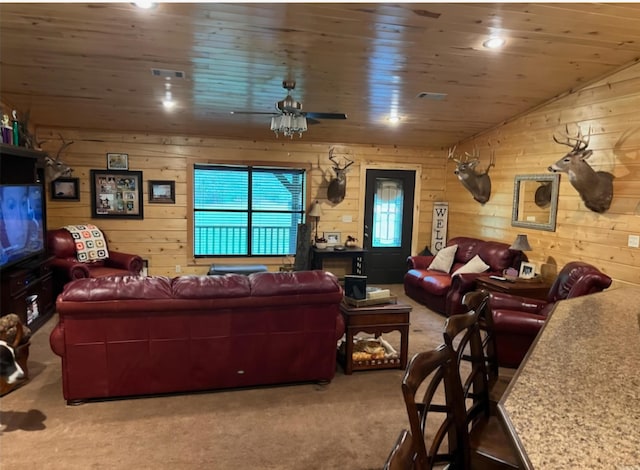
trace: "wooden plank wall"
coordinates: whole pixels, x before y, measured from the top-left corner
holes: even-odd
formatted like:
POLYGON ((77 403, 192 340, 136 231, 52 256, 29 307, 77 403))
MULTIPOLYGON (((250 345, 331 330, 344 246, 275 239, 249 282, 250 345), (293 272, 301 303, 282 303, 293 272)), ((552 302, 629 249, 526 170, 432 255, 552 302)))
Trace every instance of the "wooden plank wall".
MULTIPOLYGON (((61 145, 60 136, 73 143, 62 152, 61 159, 73 168, 73 176, 80 178, 81 200, 77 202, 47 199, 48 228, 55 228, 70 224, 93 223, 99 226, 107 236, 110 249, 139 254, 149 261, 149 274, 175 276, 177 264, 183 273, 204 274, 212 262, 262 263, 275 271, 286 261, 282 257, 210 259, 193 259, 188 242, 188 175, 193 162, 289 162, 294 161, 311 166, 310 190, 311 200, 321 200, 324 215, 320 220, 320 232, 341 232, 342 236, 353 235, 362 240, 362 209, 365 189, 361 185, 360 171, 363 166, 373 165, 391 168, 411 166, 421 168, 418 227, 418 240, 415 246, 422 249, 430 239, 432 202, 444 199, 445 162, 442 152, 419 148, 366 145, 347 145, 310 142, 306 135, 302 140, 276 139, 261 142, 214 139, 206 137, 173 136, 82 131, 73 129, 38 128, 38 139, 44 150, 55 156, 61 145), (129 154, 129 170, 143 170, 144 186, 144 220, 102 219, 91 219, 90 169, 106 169, 106 152, 129 154), (326 198, 327 183, 334 175, 328 155, 331 146, 335 147, 334 157, 339 158, 344 155, 356 161, 348 170, 346 198, 338 205, 331 205, 326 198), (147 180, 176 180, 176 205, 148 204, 147 180), (347 224, 341 219, 345 215, 350 215, 353 221, 347 224)), ((339 275, 348 268, 343 264, 335 265, 330 263, 327 267, 339 275)))
POLYGON ((472 200, 452 174, 452 163, 447 166, 445 199, 450 202, 449 237, 463 235, 512 242, 519 233, 526 233, 533 250, 526 255, 539 266, 543 263, 555 264, 560 268, 570 261, 579 259, 592 264, 614 278, 614 286, 625 284, 640 284, 640 249, 627 247, 628 235, 640 235, 640 104, 640 65, 633 65, 585 88, 562 97, 461 145, 460 150, 470 151, 475 144, 481 151, 481 168, 488 161, 489 143, 496 152, 496 167, 491 169, 492 195, 489 201, 483 206, 472 200), (553 142, 552 136, 563 131, 566 124, 572 129, 578 123, 586 134, 591 127, 590 149, 594 150, 589 162, 595 169, 615 174, 613 201, 609 210, 602 214, 595 213, 585 207, 579 195, 570 183, 567 174, 561 174, 556 231, 552 232, 511 227, 511 210, 515 175, 548 173, 547 167, 561 158, 570 148, 553 142))

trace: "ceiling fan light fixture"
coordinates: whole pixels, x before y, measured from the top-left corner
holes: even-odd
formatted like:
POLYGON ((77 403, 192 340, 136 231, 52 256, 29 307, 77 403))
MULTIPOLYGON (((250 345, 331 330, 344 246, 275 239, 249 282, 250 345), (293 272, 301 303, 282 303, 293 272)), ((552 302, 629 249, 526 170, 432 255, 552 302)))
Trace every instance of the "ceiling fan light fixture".
POLYGON ((307 130, 307 121, 305 115, 297 115, 288 113, 284 113, 277 116, 273 116, 271 119, 271 131, 273 131, 277 137, 281 134, 286 137, 293 138, 296 133, 301 138, 303 133, 307 130))

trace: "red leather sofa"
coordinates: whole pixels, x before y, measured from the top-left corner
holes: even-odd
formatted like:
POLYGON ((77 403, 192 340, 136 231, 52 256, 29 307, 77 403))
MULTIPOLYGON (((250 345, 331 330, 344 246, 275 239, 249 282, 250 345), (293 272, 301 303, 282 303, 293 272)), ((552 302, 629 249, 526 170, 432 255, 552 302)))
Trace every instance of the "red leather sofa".
POLYGON ((228 274, 223 276, 137 277, 131 276, 82 279, 69 282, 56 301, 59 321, 49 337, 52 350, 62 358, 63 395, 69 403, 94 398, 119 397, 310 381, 328 382, 335 376, 337 342, 345 330, 339 307, 344 293, 335 276, 322 271, 301 271, 286 273, 257 273, 249 275, 228 274))
POLYGON ((410 256, 407 260, 409 269, 404 278, 404 289, 406 294, 413 299, 425 305, 431 310, 447 316, 466 312, 468 310, 462 303, 462 298, 465 293, 475 290, 476 285, 475 281, 478 276, 501 275, 505 269, 512 267, 518 269, 521 262, 527 260, 526 256, 520 251, 510 249, 508 244, 492 241, 484 241, 479 239, 466 237, 456 237, 449 240, 446 246, 458 245, 453 265, 449 273, 428 269, 435 256, 410 256), (489 266, 489 270, 479 273, 470 273, 450 275, 477 255, 489 266))
POLYGON ((60 293, 67 282, 76 279, 95 277, 101 277, 117 275, 138 275, 143 268, 143 261, 141 256, 109 250, 109 258, 89 263, 77 261, 75 242, 70 232, 63 228, 47 231, 47 245, 49 253, 54 257, 51 263, 54 281, 54 291, 56 295, 60 293))
POLYGON ((541 300, 495 292, 490 294, 488 306, 492 315, 497 360, 500 367, 517 368, 525 356, 555 305, 559 301, 603 291, 611 285, 612 279, 590 264, 578 261, 574 261, 566 264, 559 273, 550 289, 546 300, 541 300))

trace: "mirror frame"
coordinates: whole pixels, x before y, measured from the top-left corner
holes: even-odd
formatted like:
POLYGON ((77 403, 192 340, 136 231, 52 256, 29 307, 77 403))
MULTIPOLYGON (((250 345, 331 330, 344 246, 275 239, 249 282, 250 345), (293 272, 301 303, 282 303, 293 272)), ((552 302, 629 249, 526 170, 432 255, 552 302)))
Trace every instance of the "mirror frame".
POLYGON ((550 231, 555 231, 557 214, 557 207, 559 188, 560 174, 555 173, 551 174, 521 175, 515 175, 514 186, 513 205, 511 226, 520 227, 550 231), (546 182, 551 182, 551 196, 549 208, 549 219, 548 223, 533 222, 518 220, 519 197, 522 184, 527 181, 546 182))

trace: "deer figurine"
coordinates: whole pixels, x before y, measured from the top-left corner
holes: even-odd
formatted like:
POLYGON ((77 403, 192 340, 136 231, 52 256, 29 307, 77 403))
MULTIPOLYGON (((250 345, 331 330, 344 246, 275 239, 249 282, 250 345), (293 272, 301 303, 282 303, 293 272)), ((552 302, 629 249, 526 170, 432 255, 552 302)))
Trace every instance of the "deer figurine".
POLYGON ((579 193, 586 207, 597 213, 604 213, 609 209, 613 196, 613 180, 614 176, 610 173, 602 171, 596 171, 585 161, 592 155, 593 151, 587 149, 589 143, 591 127, 587 136, 583 136, 580 127, 576 137, 569 136, 568 126, 565 126, 565 134, 560 141, 554 134, 553 139, 556 143, 569 146, 573 149, 547 169, 552 172, 563 172, 567 173, 571 184, 579 193))
POLYGON ((66 164, 60 160, 61 152, 75 142, 71 141, 67 143, 60 134, 60 139, 62 140, 62 144, 56 154, 55 159, 48 156, 45 157, 45 177, 47 182, 51 182, 60 177, 67 177, 71 176, 73 170, 66 164))
POLYGON ((455 152, 456 146, 448 150, 448 159, 454 161, 457 165, 454 173, 477 202, 484 204, 489 200, 491 193, 491 181, 489 175, 489 171, 491 167, 495 166, 494 157, 494 152, 491 153, 489 164, 483 173, 478 173, 475 169, 480 162, 478 152, 475 147, 472 154, 465 152, 464 160, 457 158, 455 152), (472 160, 468 160, 471 156, 472 160))
POLYGON ((334 163, 333 169, 336 174, 336 178, 332 179, 328 185, 327 196, 329 201, 335 204, 342 202, 346 194, 346 171, 348 167, 352 165, 355 162, 345 157, 346 162, 342 168, 333 156, 334 149, 332 147, 329 152, 329 160, 334 163))

